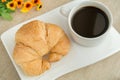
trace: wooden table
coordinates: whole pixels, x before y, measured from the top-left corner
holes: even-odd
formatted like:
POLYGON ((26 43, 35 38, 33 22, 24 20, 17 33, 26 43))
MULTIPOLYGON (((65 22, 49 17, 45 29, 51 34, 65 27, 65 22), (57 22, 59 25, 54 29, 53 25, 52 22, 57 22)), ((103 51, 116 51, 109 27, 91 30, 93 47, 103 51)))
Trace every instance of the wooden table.
MULTIPOLYGON (((67 74, 57 79, 58 80, 120 80, 120 52, 117 53, 110 57, 94 64, 80 69, 67 74)), ((39 11, 32 10, 28 13, 27 14, 23 14, 18 11, 17 11, 11 15, 15 18, 11 21, 7 21, 0 18, 0 34, 4 33, 3 32, 16 25, 27 20, 40 15, 49 11, 57 7, 70 1, 72 0, 42 0, 44 4, 44 7, 39 11)), ((0 39, 0 80, 20 80, 20 79, 16 71, 11 62, 3 45, 0 39)), ((102 2, 109 7, 113 15, 113 26, 120 32, 120 0, 97 0, 101 2, 102 2)))

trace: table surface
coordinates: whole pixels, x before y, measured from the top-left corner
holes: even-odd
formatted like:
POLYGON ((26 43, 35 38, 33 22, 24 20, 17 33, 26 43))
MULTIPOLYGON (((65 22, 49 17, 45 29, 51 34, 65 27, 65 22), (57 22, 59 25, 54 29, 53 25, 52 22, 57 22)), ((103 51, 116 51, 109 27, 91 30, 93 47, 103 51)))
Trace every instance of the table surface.
MULTIPOLYGON (((120 51, 115 54, 105 59, 94 64, 80 69, 67 74, 60 77, 56 80, 120 80, 120 51)), ((42 0, 44 4, 43 8, 39 11, 35 11, 33 8, 30 12, 26 14, 21 13, 18 11, 17 11, 11 15, 15 18, 11 21, 7 21, 0 18, 0 35, 5 31, 14 26, 20 23, 30 19, 34 17, 38 16, 51 10, 59 6, 71 1, 72 0, 42 0)), ((11 62, 3 45, 0 39, 0 80, 20 80, 20 79, 14 67, 11 62)), ((120 22, 120 0, 96 0, 105 4, 111 10, 113 17, 113 25, 120 33, 120 26, 119 28, 120 22)))

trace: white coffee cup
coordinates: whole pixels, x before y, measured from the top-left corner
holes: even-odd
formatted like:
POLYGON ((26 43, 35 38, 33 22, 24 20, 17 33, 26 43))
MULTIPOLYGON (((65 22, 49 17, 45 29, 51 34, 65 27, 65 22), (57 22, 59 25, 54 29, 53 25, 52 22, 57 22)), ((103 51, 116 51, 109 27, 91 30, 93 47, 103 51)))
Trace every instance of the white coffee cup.
POLYGON ((110 10, 103 4, 101 2, 93 1, 75 1, 77 2, 73 1, 73 5, 70 5, 70 7, 65 8, 67 7, 62 7, 60 10, 61 14, 68 17, 68 22, 70 33, 75 41, 79 44, 85 46, 95 46, 99 44, 105 40, 107 35, 108 35, 112 24, 112 19, 113 21, 112 16, 110 10), (73 15, 79 10, 84 7, 86 7, 87 6, 92 6, 100 9, 104 12, 105 12, 108 18, 109 24, 107 29, 106 32, 99 36, 94 38, 87 38, 80 35, 75 32, 72 27, 71 22, 73 15))

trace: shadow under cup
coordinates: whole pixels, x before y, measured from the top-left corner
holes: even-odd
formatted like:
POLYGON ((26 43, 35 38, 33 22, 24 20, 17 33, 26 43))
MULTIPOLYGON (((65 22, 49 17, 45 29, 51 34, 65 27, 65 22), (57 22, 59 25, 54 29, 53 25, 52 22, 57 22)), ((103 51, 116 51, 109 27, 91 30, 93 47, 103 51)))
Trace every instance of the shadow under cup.
POLYGON ((71 34, 74 40, 81 45, 86 46, 94 46, 99 44, 106 38, 106 34, 107 36, 110 29, 112 22, 112 16, 110 11, 106 6, 99 2, 93 1, 85 1, 83 2, 82 2, 77 6, 72 9, 69 15, 68 24, 69 22, 70 30, 71 34))

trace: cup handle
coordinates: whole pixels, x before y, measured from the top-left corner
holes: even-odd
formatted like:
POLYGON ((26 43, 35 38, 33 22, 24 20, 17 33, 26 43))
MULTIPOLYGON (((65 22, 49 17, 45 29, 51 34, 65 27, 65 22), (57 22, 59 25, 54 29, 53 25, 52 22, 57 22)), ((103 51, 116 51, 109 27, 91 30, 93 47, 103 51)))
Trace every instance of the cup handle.
POLYGON ((61 7, 60 10, 60 12, 63 16, 68 17, 70 12, 75 6, 79 5, 81 1, 84 1, 82 0, 75 0, 70 3, 66 5, 61 7))
POLYGON ((63 16, 68 17, 69 14, 71 10, 70 8, 62 7, 60 8, 60 12, 63 16))

